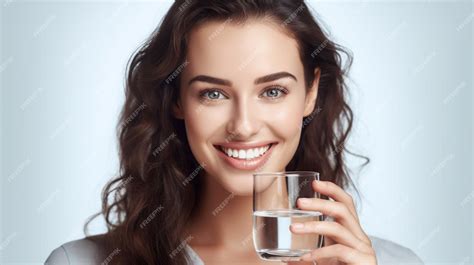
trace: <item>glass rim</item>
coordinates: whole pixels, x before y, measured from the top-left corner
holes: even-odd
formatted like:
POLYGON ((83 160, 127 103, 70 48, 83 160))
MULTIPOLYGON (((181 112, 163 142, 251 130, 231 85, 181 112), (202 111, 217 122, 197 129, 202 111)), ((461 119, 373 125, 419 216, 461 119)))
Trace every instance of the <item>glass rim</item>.
POLYGON ((316 176, 319 178, 320 173, 316 171, 282 171, 278 172, 263 172, 253 173, 253 175, 254 177, 259 176, 264 176, 266 175, 274 177, 276 176, 279 177, 299 177, 316 176))

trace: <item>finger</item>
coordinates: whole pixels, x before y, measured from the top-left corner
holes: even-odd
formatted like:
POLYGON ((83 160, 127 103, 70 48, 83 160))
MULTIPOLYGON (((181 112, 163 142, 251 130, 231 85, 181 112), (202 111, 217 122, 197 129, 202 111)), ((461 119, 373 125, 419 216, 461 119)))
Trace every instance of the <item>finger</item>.
POLYGON ((363 241, 358 238, 345 227, 340 224, 336 222, 318 221, 310 221, 312 222, 299 223, 295 223, 290 226, 292 232, 300 234, 309 233, 314 233, 324 235, 329 237, 339 243, 360 251, 366 253, 371 253, 372 248, 363 241), (296 225, 299 224, 299 226, 296 225))
POLYGON ((310 253, 306 254, 301 257, 301 260, 306 261, 315 261, 317 262, 323 259, 334 258, 349 265, 354 264, 360 264, 369 265, 376 264, 374 255, 370 254, 363 253, 357 250, 341 244, 337 244, 321 248, 314 250, 310 253))
POLYGON ((342 203, 345 204, 350 211, 353 216, 358 220, 358 216, 355 208, 355 204, 351 195, 350 195, 340 187, 334 183, 329 181, 318 181, 316 180, 312 182, 313 189, 318 192, 322 194, 326 195, 337 201, 342 203))
POLYGON ((337 243, 332 239, 329 237, 324 237, 324 245, 322 246, 327 246, 332 245, 337 243))
POLYGON ((358 221, 353 216, 345 205, 340 202, 317 198, 300 198, 297 200, 297 204, 300 209, 305 210, 318 211, 326 215, 334 217, 336 221, 340 223, 351 231, 355 235, 361 240, 362 240, 371 246, 370 240, 367 236, 363 231, 358 221))

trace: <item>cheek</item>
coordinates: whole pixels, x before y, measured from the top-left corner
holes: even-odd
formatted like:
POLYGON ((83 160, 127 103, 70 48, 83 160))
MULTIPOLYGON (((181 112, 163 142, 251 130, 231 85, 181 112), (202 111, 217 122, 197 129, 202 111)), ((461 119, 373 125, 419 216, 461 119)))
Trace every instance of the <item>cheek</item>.
POLYGON ((201 104, 192 100, 190 100, 185 103, 184 115, 186 132, 190 148, 198 162, 208 164, 211 162, 207 160, 211 156, 209 148, 209 140, 213 138, 216 133, 219 132, 219 124, 223 124, 220 122, 223 118, 222 112, 218 111, 212 111, 201 104))
POLYGON ((298 109, 295 108, 291 109, 285 109, 285 111, 280 111, 274 112, 267 117, 271 117, 269 123, 271 127, 278 131, 279 134, 285 138, 293 136, 299 132, 301 124, 302 116, 302 112, 298 109))
MULTIPOLYGON (((287 165, 294 155, 297 149, 300 140, 301 128, 302 121, 301 123, 302 116, 301 111, 297 109, 289 110, 288 111, 282 112, 275 116, 272 128, 274 128, 275 134, 278 134, 278 136, 283 142, 283 143, 278 150, 280 151, 280 156, 278 156, 279 160, 278 164, 287 165)), ((283 168, 278 170, 284 170, 283 168)))
POLYGON ((198 142, 202 142, 212 138, 212 136, 218 132, 219 128, 224 122, 227 116, 223 114, 224 110, 216 108, 210 108, 196 102, 189 101, 186 109, 184 114, 185 118, 186 127, 188 134, 189 141, 198 142))
POLYGON ((191 149, 195 154, 196 148, 196 144, 200 144, 199 143, 203 137, 207 134, 202 125, 205 119, 205 118, 200 112, 199 106, 195 104, 188 100, 183 100, 183 113, 187 138, 191 149))
POLYGON ((268 125, 274 133, 284 143, 277 148, 277 150, 279 155, 275 156, 276 160, 274 165, 278 171, 285 170, 285 168, 280 168, 280 165, 287 165, 293 157, 298 147, 302 128, 303 114, 304 110, 301 98, 297 100, 286 103, 279 111, 275 111, 272 113, 267 113, 266 115, 272 118, 268 120, 268 125))
POLYGON ((292 137, 299 139, 304 111, 302 101, 299 97, 288 101, 282 104, 275 105, 274 107, 266 109, 262 109, 262 111, 269 127, 281 138, 291 142, 292 137))

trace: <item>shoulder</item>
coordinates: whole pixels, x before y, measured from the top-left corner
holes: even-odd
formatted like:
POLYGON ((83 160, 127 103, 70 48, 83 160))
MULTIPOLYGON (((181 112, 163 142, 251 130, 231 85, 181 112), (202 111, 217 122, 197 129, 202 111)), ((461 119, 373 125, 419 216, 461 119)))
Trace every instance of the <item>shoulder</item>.
POLYGON ((372 243, 372 246, 376 254, 378 265, 424 265, 423 261, 419 258, 415 252, 408 248, 389 240, 388 240, 373 236, 369 236, 372 243))
POLYGON ((96 264, 101 264, 107 257, 107 256, 101 243, 100 237, 96 236, 92 236, 94 237, 89 237, 67 242, 54 249, 49 255, 45 262, 45 265, 54 265, 83 264, 87 264, 91 265, 96 264))

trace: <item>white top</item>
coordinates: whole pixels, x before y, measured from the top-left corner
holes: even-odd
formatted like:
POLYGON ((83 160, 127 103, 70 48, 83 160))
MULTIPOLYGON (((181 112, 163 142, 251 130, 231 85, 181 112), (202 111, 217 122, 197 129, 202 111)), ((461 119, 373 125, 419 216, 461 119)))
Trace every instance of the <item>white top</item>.
MULTIPOLYGON (((53 250, 45 262, 45 265, 101 265, 108 257, 113 258, 114 252, 105 255, 101 251, 101 247, 91 240, 83 238, 65 243, 53 250)), ((423 261, 411 250, 391 241, 372 236, 369 236, 374 250, 375 250, 378 265, 424 265, 423 261)), ((204 265, 204 263, 193 249, 187 244, 185 249, 187 250, 193 260, 187 265, 204 265)), ((118 251, 115 255, 119 254, 118 251)))

